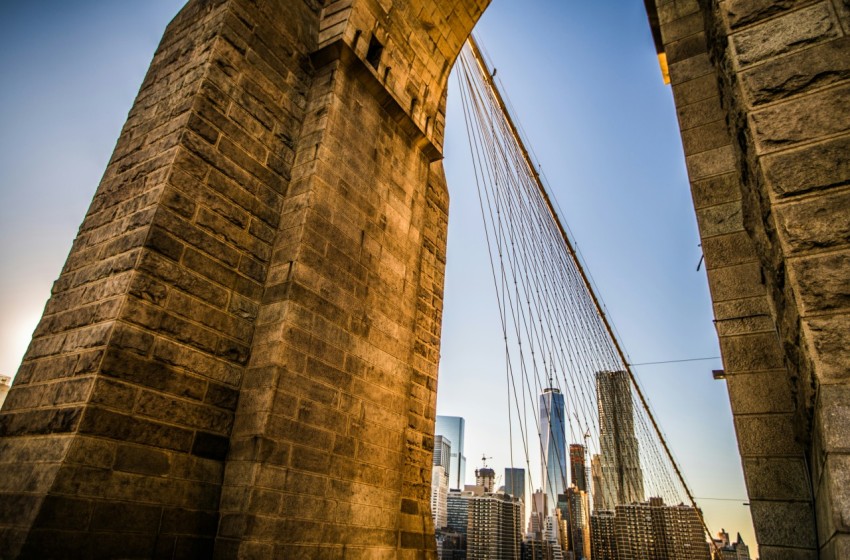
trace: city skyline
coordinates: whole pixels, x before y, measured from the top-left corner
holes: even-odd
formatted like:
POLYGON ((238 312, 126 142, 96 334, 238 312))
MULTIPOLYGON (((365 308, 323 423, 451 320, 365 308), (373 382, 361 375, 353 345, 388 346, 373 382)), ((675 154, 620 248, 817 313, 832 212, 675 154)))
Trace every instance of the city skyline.
MULTIPOLYGON (((642 5, 624 7, 584 6, 570 13, 552 1, 522 7, 493 4, 476 29, 509 87, 508 92, 559 199, 610 312, 635 362, 718 356, 703 274, 694 272, 699 255, 677 133, 670 92, 661 84, 642 5), (612 108, 617 102, 588 90, 609 91, 614 77, 628 84, 633 98, 608 117, 599 118, 596 102, 612 108), (641 189, 645 195, 667 200, 677 218, 641 215, 643 207, 630 198, 641 189), (604 59, 612 50, 604 43, 619 34, 635 48, 619 53, 624 60, 604 59), (670 230, 646 232, 646 221, 670 225, 670 230), (542 43, 544 36, 555 37, 552 26, 564 27, 559 42, 542 43), (613 136, 610 121, 635 121, 613 136), (593 151, 616 153, 615 165, 594 156, 593 151), (555 109, 581 107, 581 115, 566 111, 568 127, 555 109), (651 245, 668 251, 663 256, 634 248, 651 245), (544 80, 570 75, 571 86, 544 80), (628 181, 628 191, 613 191, 628 181), (622 285, 625 270, 629 279, 627 289, 622 285), (631 170, 616 176, 616 167, 631 170), (562 184, 578 185, 572 192, 562 184), (510 49, 513 42, 527 47, 510 49)), ((9 264, 3 280, 4 303, 9 311, 3 327, 3 371, 11 375, 66 255, 166 21, 183 2, 157 0, 130 13, 108 2, 80 2, 73 10, 26 6, 4 6, 5 36, 4 73, 10 80, 3 97, 3 184, 4 262, 9 264)), ((495 450, 509 427, 481 411, 503 401, 497 346, 482 344, 492 333, 492 313, 477 307, 491 287, 472 271, 487 268, 462 242, 476 231, 474 212, 465 212, 471 188, 458 168, 464 155, 462 142, 454 136, 450 107, 446 165, 453 196, 439 408, 446 413, 463 413, 459 402, 473 395, 487 406, 475 408, 466 427, 471 457, 485 450, 503 465, 524 463, 510 460, 511 450, 495 450)), ((698 497, 745 498, 724 384, 710 380, 710 362, 639 369, 649 394, 698 497)), ((743 525, 718 512, 712 527, 743 525)), ((744 540, 755 542, 749 529, 744 540)))

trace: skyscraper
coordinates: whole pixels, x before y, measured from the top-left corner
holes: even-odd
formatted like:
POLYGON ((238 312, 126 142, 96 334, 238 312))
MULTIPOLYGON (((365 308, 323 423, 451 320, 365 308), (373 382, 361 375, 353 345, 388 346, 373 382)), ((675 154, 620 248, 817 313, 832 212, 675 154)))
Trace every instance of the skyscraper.
POLYGON ((591 556, 590 527, 588 495, 585 491, 580 490, 573 484, 567 489, 564 498, 566 503, 567 529, 566 541, 567 545, 566 549, 572 553, 572 558, 576 560, 589 560, 591 556))
POLYGON ((585 446, 580 444, 570 444, 569 448, 570 464, 570 471, 572 484, 579 490, 587 492, 587 474, 585 462, 585 446))
POLYGON ((616 519, 614 512, 609 510, 600 510, 595 512, 590 516, 591 532, 591 546, 592 552, 591 556, 593 560, 618 560, 617 550, 616 527, 615 523, 616 519))
POLYGON ((602 474, 601 457, 598 453, 591 456, 591 476, 592 486, 593 510, 595 511, 608 509, 602 489, 602 474))
POLYGON ((521 468, 505 468, 504 482, 505 484, 505 493, 509 494, 514 497, 519 499, 525 502, 525 469, 521 468))
POLYGON ((465 426, 464 418, 460 417, 438 415, 436 419, 435 433, 446 437, 452 442, 450 468, 449 473, 449 488, 463 490, 466 481, 465 477, 466 467, 466 457, 464 456, 465 426))
POLYGON ((490 493, 479 496, 472 496, 468 500, 467 560, 515 560, 521 554, 521 525, 519 501, 505 494, 495 494, 490 493))
POLYGON ((434 522, 435 528, 441 529, 447 526, 447 499, 449 487, 449 476, 451 443, 445 436, 437 435, 435 438, 432 470, 431 493, 431 509, 434 522))
POLYGON ((617 560, 644 560, 648 558, 667 558, 679 560, 709 560, 710 553, 698 512, 692 507, 683 505, 671 506, 664 505, 663 499, 655 497, 645 502, 616 506, 615 523, 617 560))
POLYGON ((552 509, 557 502, 558 494, 563 494, 566 487, 567 473, 567 467, 565 431, 565 413, 564 398, 559 389, 552 387, 544 389, 540 397, 540 406, 539 410, 540 418, 541 442, 543 453, 544 492, 546 493, 550 511, 545 511, 546 515, 550 514, 552 509))
POLYGON ((601 489, 602 501, 607 509, 613 509, 616 505, 640 502, 644 500, 643 474, 640 465, 637 440, 635 436, 633 403, 629 375, 624 371, 601 371, 596 373, 597 402, 599 415, 601 462, 601 489))

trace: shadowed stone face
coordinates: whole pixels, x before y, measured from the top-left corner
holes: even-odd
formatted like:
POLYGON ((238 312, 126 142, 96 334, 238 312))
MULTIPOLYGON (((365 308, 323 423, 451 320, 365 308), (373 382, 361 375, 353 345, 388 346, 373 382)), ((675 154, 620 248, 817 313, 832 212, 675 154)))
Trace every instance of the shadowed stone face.
POLYGON ((434 553, 428 503, 448 202, 440 158, 444 121, 445 84, 454 59, 487 2, 190 1, 166 31, 19 374, 0 421, 5 463, 14 466, 15 485, 3 487, 4 510, 17 512, 3 521, 3 549, 24 557, 80 556, 197 557, 251 555, 316 558, 358 555, 403 557, 434 553))

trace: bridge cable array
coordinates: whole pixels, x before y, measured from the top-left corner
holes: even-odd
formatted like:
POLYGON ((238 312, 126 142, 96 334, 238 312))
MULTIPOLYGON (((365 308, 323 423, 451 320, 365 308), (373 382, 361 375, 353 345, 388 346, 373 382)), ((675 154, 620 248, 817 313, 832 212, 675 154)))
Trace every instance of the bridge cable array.
POLYGON ((564 426, 570 442, 584 445, 593 476, 584 475, 595 509, 661 496, 668 505, 684 503, 698 508, 642 392, 567 233, 531 159, 477 43, 471 36, 457 60, 457 77, 499 313, 505 352, 511 462, 514 467, 514 421, 522 460, 529 473, 548 471, 563 476, 561 488, 569 488, 568 467, 557 454, 549 460, 560 464, 546 465, 546 426, 554 422, 564 426), (565 418, 548 417, 559 409, 541 411, 538 397, 547 389, 556 389, 565 398, 565 418), (599 475, 615 478, 617 484, 599 485, 599 475))

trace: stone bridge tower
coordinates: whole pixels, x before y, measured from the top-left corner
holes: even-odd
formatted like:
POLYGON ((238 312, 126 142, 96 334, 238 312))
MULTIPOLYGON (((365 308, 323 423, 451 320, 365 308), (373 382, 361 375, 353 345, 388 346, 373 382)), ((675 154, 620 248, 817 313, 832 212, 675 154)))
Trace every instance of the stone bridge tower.
MULTIPOLYGON (((456 54, 490 0, 191 0, 167 29, 0 416, 0 553, 5 558, 434 558, 428 503, 448 204, 441 157, 446 81, 456 54)), ((668 62, 707 263, 738 434, 763 559, 850 557, 850 447, 848 243, 850 9, 846 0, 767 2, 759 0, 646 0, 658 48, 668 62)))

